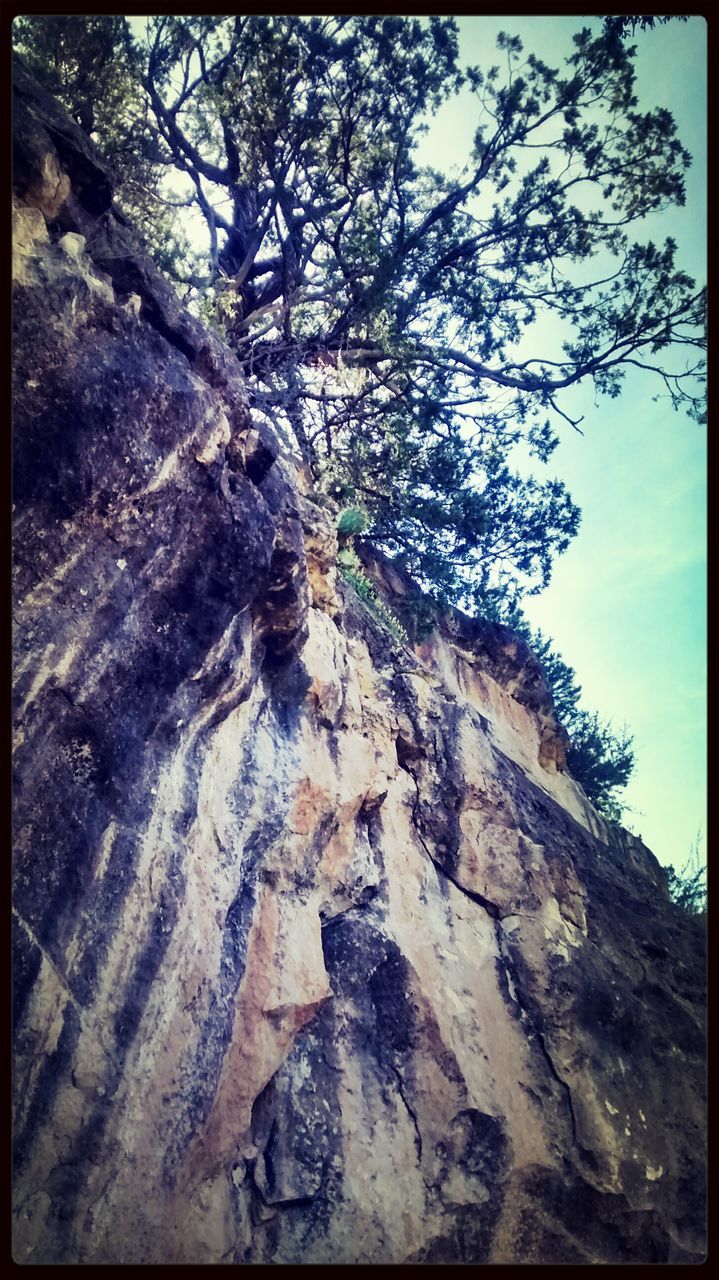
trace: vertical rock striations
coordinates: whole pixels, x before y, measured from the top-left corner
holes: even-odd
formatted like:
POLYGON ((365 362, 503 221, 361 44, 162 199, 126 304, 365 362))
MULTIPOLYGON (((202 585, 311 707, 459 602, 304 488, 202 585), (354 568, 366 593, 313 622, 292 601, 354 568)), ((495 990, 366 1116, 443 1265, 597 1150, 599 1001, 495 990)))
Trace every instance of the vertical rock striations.
MULTIPOLYGON (((692 1262, 704 1256, 704 1059, 702 930, 669 903, 660 866, 637 839, 604 823, 563 768, 563 741, 534 658, 512 633, 451 614, 415 650, 397 641, 336 576, 334 527, 266 426, 252 422, 233 356, 182 309, 113 208, 110 179, 84 137, 18 67, 16 83, 14 574, 16 707, 14 936, 15 1258, 25 1263, 284 1262, 692 1262)), ((382 557, 363 553, 381 591, 401 597, 402 581, 382 557)))

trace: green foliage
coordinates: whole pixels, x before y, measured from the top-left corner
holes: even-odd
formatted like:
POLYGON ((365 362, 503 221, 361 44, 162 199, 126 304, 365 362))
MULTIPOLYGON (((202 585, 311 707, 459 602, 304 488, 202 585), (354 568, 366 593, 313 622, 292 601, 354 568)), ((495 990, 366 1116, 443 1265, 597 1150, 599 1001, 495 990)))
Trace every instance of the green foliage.
POLYGON ((401 555, 421 585, 467 608, 494 589, 511 599, 541 588, 578 527, 580 514, 560 480, 529 475, 512 460, 519 444, 543 467, 557 442, 556 427, 571 421, 561 397, 576 382, 616 397, 627 367, 651 368, 676 406, 700 416, 704 295, 676 264, 676 245, 634 242, 629 234, 642 219, 684 201, 684 175, 690 159, 666 110, 639 111, 634 89, 633 49, 621 39, 635 19, 609 19, 600 35, 581 29, 563 66, 551 68, 504 33, 498 40, 502 67, 459 69, 456 20, 442 17, 249 15, 216 17, 161 15, 140 22, 117 17, 23 17, 15 22, 16 43, 33 68, 89 128, 120 177, 119 203, 139 226, 166 273, 186 283, 190 303, 226 335, 245 371, 253 404, 291 438, 322 489, 337 488, 367 511, 369 536, 392 555, 401 555), (421 164, 417 148, 429 119, 465 85, 473 91, 478 116, 473 148, 460 175, 453 178, 421 164), (206 230, 204 276, 183 238, 190 216, 206 230))
POLYGON ((586 710, 580 705, 581 691, 574 669, 568 665, 554 647, 554 641, 529 624, 517 599, 506 601, 498 591, 487 594, 480 602, 480 612, 485 616, 509 625, 526 639, 542 667, 558 720, 568 732, 571 741, 567 753, 567 766, 570 773, 580 784, 596 809, 609 821, 620 822, 625 808, 620 797, 634 771, 635 759, 632 736, 626 727, 617 733, 610 723, 601 720, 597 713, 586 710))
POLYGON ((125 18, 118 16, 24 16, 16 17, 13 26, 15 48, 40 83, 56 97, 93 140, 112 172, 117 204, 132 223, 158 265, 172 281, 188 283, 183 272, 198 264, 178 210, 188 208, 188 201, 161 192, 169 160, 157 138, 157 130, 149 102, 141 87, 142 60, 125 18))
MULTIPOLYGON (((394 609, 390 609, 378 595, 375 586, 363 570, 357 553, 351 545, 343 545, 338 554, 338 566, 345 579, 351 583, 364 602, 380 615, 395 635, 405 643, 417 643, 427 638, 435 628, 439 612, 447 604, 436 597, 416 589, 409 594, 398 597, 394 602, 394 609)), ((353 529, 353 533, 363 531, 367 513, 361 512, 364 518, 362 528, 353 529)), ((338 529, 343 515, 350 512, 342 512, 338 518, 338 529)))
POLYGON ((354 590, 363 603, 375 617, 395 638, 404 644, 408 643, 408 635, 399 618, 380 597, 374 584, 363 570, 357 554, 348 547, 338 553, 338 566, 344 579, 354 590))
POLYGON ((360 534, 366 530, 368 521, 367 512, 361 507, 348 507, 339 513, 336 521, 338 534, 343 537, 349 537, 360 534))
POLYGON ((557 717, 569 734, 570 744, 567 753, 567 766, 574 779, 578 781, 597 810, 610 821, 620 822, 624 811, 620 797, 635 769, 633 737, 626 727, 616 732, 611 724, 600 719, 598 713, 586 710, 580 705, 581 689, 574 670, 555 649, 553 640, 514 617, 512 625, 524 635, 541 664, 554 704, 557 717))
POLYGON ((238 315, 241 311, 242 303, 240 298, 230 282, 220 280, 214 286, 209 286, 197 297, 193 299, 192 309, 205 324, 215 329, 221 338, 226 341, 230 340, 238 315))
POLYGON ((19 16, 14 21, 14 44, 37 79, 65 105, 70 114, 91 135, 97 134, 101 145, 119 162, 121 150, 119 128, 126 111, 131 109, 139 67, 127 38, 127 26, 124 18, 96 15, 91 17, 62 16, 56 17, 19 16))
POLYGON ((597 810, 610 821, 617 822, 621 820, 623 809, 617 794, 626 786, 634 769, 635 761, 632 736, 625 727, 617 734, 610 724, 602 722, 597 714, 579 710, 566 726, 571 741, 567 756, 567 767, 572 776, 580 783, 597 810))
POLYGON ((420 415, 415 419, 387 411, 377 432, 369 422, 361 435, 336 442, 332 460, 335 475, 346 492, 360 497, 368 516, 368 537, 393 557, 399 557, 404 568, 428 592, 437 592, 461 607, 472 609, 476 594, 493 580, 505 590, 507 583, 520 577, 537 585, 548 581, 553 556, 567 547, 579 524, 580 513, 561 481, 540 482, 512 471, 497 448, 487 449, 473 461, 459 426, 438 437, 420 415))
POLYGON ((706 865, 700 857, 700 838, 698 834, 689 856, 680 870, 676 872, 672 865, 667 868, 667 887, 671 899, 689 915, 700 916, 706 914, 707 904, 706 865))
POLYGON ((649 16, 608 16, 604 18, 604 31, 606 36, 623 38, 627 35, 633 35, 638 27, 643 31, 652 29, 656 23, 665 24, 671 21, 688 22, 688 17, 683 15, 649 16))
POLYGON ((435 629, 438 619, 443 607, 442 601, 435 596, 418 592, 417 593, 403 597, 398 606, 401 610, 403 620, 413 643, 421 643, 429 637, 435 629))

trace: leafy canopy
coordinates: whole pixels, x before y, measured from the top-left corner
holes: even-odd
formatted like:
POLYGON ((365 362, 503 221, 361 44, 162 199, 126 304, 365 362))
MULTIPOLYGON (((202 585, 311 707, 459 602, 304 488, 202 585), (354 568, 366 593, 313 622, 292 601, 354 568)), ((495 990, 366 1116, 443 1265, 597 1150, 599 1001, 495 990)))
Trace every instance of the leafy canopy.
POLYGON ((253 16, 153 16, 142 29, 118 17, 16 19, 17 45, 121 168, 120 204, 142 226, 165 271, 182 282, 194 304, 221 326, 244 367, 256 411, 268 413, 294 443, 320 486, 368 512, 368 535, 402 560, 422 584, 464 607, 480 606, 494 588, 518 596, 547 584, 553 559, 576 533, 580 515, 561 481, 536 478, 516 456, 546 464, 557 441, 556 426, 573 419, 564 396, 574 384, 590 382, 598 393, 616 397, 628 367, 651 368, 676 406, 700 417, 704 295, 676 264, 676 245, 633 242, 629 232, 644 216, 684 201, 684 173, 690 161, 666 109, 640 110, 634 90, 633 51, 623 40, 628 24, 606 22, 601 36, 582 29, 562 68, 549 67, 509 35, 500 36, 498 66, 459 68, 457 26, 452 18, 253 16), (473 93, 478 118, 473 147, 462 172, 450 177, 421 164, 420 143, 428 118, 463 87, 473 93), (191 263, 181 219, 201 219, 208 251, 191 263))

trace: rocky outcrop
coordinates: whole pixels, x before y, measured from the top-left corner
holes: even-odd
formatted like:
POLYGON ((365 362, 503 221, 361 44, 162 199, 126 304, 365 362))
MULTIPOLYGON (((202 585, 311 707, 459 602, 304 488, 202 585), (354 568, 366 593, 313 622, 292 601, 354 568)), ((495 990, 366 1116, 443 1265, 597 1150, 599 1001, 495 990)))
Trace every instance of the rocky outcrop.
MULTIPOLYGON (((451 614, 415 648, 396 640, 337 575, 334 523, 264 423, 253 421, 233 356, 181 308, 113 209, 110 180, 83 136, 20 70, 16 82, 14 574, 16 707, 14 936, 15 1258, 22 1263, 291 1262, 550 1262, 699 1261, 704 1251, 704 976, 701 929, 668 901, 662 869, 637 838, 604 823, 563 768, 562 740, 534 658, 512 633, 451 614)), ((371 570, 382 590, 402 593, 378 555, 371 570)))

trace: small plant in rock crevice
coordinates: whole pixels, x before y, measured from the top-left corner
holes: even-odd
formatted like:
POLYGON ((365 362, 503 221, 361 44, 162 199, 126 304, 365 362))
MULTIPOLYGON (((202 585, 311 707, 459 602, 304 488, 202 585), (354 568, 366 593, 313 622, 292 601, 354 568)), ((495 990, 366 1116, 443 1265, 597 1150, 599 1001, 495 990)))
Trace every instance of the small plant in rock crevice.
POLYGON ((363 570, 356 552, 350 547, 345 547, 338 554, 338 567, 343 578, 354 590, 364 605, 395 638, 404 644, 409 642, 408 634, 395 614, 378 595, 375 585, 363 570))

